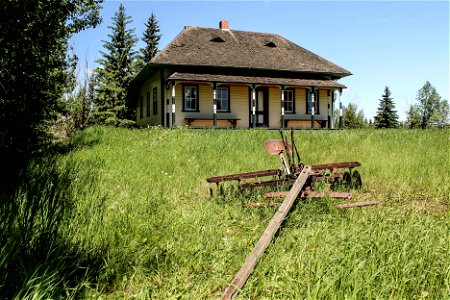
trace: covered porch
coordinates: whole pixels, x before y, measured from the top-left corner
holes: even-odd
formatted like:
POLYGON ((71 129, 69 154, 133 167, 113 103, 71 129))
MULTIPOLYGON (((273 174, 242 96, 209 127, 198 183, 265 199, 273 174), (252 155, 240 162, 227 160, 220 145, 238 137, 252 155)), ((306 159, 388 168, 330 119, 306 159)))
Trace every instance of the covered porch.
POLYGON ((332 80, 245 76, 187 73, 176 72, 169 76, 166 82, 166 102, 165 125, 169 127, 186 125, 194 127, 235 128, 289 128, 318 129, 323 128, 334 129, 334 115, 335 103, 339 103, 339 128, 342 129, 342 110, 341 93, 344 86, 332 80))

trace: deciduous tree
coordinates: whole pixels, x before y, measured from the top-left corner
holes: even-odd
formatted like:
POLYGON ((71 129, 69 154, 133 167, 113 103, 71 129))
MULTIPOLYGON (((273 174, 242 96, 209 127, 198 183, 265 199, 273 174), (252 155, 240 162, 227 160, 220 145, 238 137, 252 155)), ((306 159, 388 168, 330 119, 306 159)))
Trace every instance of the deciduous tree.
POLYGON ((88 27, 94 27, 99 24, 101 20, 99 15, 100 1, 96 0, 78 0, 74 1, 64 0, 32 1, 9 0, 2 2, 2 16, 0 20, 0 168, 2 183, 4 178, 11 178, 11 172, 23 165, 32 154, 39 150, 47 138, 48 126, 56 119, 56 114, 61 108, 61 100, 67 84, 68 74, 67 70, 68 66, 67 58, 68 40, 72 35, 88 27))
POLYGON ((363 128, 365 127, 364 114, 362 110, 357 111, 359 110, 358 109, 357 105, 353 103, 349 103, 348 107, 344 107, 343 115, 344 119, 344 127, 347 128, 351 129, 358 128, 363 128))
POLYGON ((424 129, 430 126, 442 126, 448 123, 449 114, 448 103, 446 100, 441 100, 440 96, 437 92, 434 86, 433 86, 427 81, 422 88, 418 92, 416 98, 417 102, 414 106, 411 106, 407 116, 407 121, 410 127, 419 127, 424 129))

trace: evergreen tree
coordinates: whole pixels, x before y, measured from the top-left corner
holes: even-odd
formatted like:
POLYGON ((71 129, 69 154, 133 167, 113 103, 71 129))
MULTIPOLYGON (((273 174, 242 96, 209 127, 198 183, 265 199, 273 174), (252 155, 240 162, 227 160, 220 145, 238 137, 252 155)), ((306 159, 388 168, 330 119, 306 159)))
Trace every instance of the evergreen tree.
POLYGON ((441 98, 434 87, 427 81, 422 88, 418 91, 416 99, 417 101, 416 105, 410 107, 407 118, 409 126, 413 128, 418 127, 425 129, 431 125, 438 126, 443 126, 448 123, 449 114, 448 111, 448 102, 445 100, 441 100, 441 98))
POLYGON ((126 15, 125 8, 122 3, 113 18, 113 26, 108 26, 113 31, 108 36, 111 40, 102 42, 106 52, 100 51, 102 58, 97 62, 101 65, 96 69, 98 88, 96 102, 96 116, 97 122, 109 125, 122 126, 132 126, 135 122, 131 120, 132 112, 131 108, 127 106, 126 97, 129 84, 136 72, 135 67, 137 56, 137 52, 133 49, 138 39, 134 34, 134 29, 128 29, 126 26, 132 22, 131 17, 126 15))
POLYGON ((144 63, 146 64, 157 54, 159 41, 161 37, 159 33, 160 31, 158 23, 155 16, 153 12, 152 13, 148 20, 146 25, 146 29, 144 33, 143 41, 146 43, 146 47, 141 49, 142 54, 144 63))
POLYGON ((396 112, 394 103, 392 98, 390 97, 391 93, 388 87, 386 85, 384 92, 380 101, 377 113, 374 119, 374 124, 376 128, 394 128, 398 127, 398 116, 396 112))
POLYGON ((365 127, 364 114, 362 110, 358 110, 357 104, 349 103, 348 107, 344 107, 343 115, 344 119, 344 128, 354 129, 355 128, 363 128, 365 127))

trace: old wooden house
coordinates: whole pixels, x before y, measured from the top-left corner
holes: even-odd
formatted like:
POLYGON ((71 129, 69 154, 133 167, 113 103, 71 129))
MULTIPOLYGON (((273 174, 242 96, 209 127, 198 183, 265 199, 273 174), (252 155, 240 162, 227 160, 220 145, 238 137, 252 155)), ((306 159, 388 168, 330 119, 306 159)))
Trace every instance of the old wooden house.
POLYGON ((289 127, 298 128, 333 128, 334 117, 333 111, 339 104, 343 85, 336 81, 340 78, 351 75, 349 71, 313 53, 278 35, 235 30, 230 30, 227 21, 221 21, 218 28, 207 28, 188 26, 145 66, 141 72, 134 78, 130 86, 130 96, 136 107, 137 124, 142 126, 151 125, 173 126, 186 125, 194 127, 223 127, 252 128, 256 127, 277 128, 289 127))

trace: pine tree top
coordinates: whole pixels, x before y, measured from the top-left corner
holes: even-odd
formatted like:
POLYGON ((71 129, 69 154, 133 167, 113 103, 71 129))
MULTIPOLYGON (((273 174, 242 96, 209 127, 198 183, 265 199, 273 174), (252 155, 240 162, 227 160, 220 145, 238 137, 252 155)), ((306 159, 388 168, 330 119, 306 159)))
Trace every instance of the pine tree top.
POLYGON ((160 31, 158 23, 155 16, 153 12, 145 25, 146 27, 142 41, 145 41, 146 47, 141 49, 142 54, 144 62, 147 63, 156 55, 159 50, 158 47, 159 41, 161 37, 159 33, 160 31))

